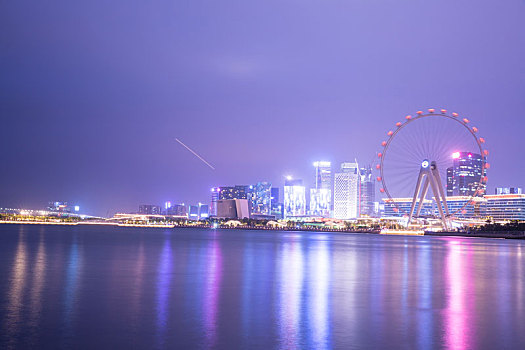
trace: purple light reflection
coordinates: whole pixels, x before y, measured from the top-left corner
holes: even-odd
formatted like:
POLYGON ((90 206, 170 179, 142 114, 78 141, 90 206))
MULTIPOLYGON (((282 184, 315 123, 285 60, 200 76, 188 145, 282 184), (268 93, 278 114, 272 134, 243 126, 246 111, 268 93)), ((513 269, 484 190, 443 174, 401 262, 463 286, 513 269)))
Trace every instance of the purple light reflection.
POLYGON ((158 273, 157 294, 157 339, 159 346, 163 346, 165 343, 165 335, 169 312, 169 295, 172 273, 172 259, 173 261, 171 245, 169 238, 166 238, 160 260, 160 264, 158 273))
POLYGON ((216 239, 208 245, 207 258, 208 256, 207 262, 205 295, 204 306, 204 330, 207 348, 213 348, 217 342, 218 304, 220 293, 222 273, 222 254, 219 242, 216 239))
POLYGON ((466 258, 463 254, 461 242, 453 240, 448 243, 448 254, 446 262, 446 276, 448 288, 448 303, 445 312, 445 341, 447 349, 464 349, 472 347, 468 334, 469 328, 474 325, 467 325, 467 316, 468 312, 465 299, 467 284, 469 280, 468 268, 465 264, 466 258))

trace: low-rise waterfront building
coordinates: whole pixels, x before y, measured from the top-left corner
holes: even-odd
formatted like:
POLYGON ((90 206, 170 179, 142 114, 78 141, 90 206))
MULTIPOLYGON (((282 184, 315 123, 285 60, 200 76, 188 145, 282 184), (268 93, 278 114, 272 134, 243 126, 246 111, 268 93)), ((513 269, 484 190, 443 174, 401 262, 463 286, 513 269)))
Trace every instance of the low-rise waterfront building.
POLYGON ((238 219, 249 218, 250 216, 248 201, 247 199, 220 199, 217 203, 217 218, 238 219))
POLYGON ((503 221, 516 220, 525 221, 525 194, 502 194, 500 195, 486 195, 487 203, 487 210, 486 208, 487 215, 496 221, 503 221))

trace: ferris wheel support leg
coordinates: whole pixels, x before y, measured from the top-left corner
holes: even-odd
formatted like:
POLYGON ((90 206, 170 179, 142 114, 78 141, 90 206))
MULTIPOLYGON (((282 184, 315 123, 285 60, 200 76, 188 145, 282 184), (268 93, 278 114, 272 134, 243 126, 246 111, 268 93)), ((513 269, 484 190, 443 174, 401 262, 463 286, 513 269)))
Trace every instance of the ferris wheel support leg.
POLYGON ((419 217, 421 210, 424 204, 424 200, 426 197, 430 183, 430 180, 428 174, 425 178, 425 180, 421 194, 419 204, 416 211, 416 217, 419 217))
POLYGON ((445 194, 440 176, 437 166, 435 162, 433 162, 432 173, 434 177, 436 180, 439 192, 443 202, 443 204, 447 218, 450 215, 447 203, 445 194))
POLYGON ((407 225, 408 226, 411 222, 414 211, 417 201, 417 199, 421 185, 422 180, 425 174, 422 170, 421 170, 418 177, 415 190, 414 193, 413 200, 412 202, 408 220, 407 225))
POLYGON ((432 189, 438 209, 442 222, 443 228, 448 231, 448 227, 445 215, 444 215, 441 198, 439 191, 437 187, 436 179, 432 176, 431 179, 431 185, 432 189))

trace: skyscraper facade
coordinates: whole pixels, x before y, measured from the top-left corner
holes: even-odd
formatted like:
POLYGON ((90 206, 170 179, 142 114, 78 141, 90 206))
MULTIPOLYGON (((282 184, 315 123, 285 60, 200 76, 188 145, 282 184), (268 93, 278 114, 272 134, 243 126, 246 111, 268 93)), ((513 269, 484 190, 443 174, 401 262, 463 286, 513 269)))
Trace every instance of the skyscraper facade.
POLYGON ((266 215, 271 215, 271 192, 272 188, 270 182, 259 182, 253 187, 252 213, 266 215))
POLYGON ((271 215, 274 215, 276 219, 282 219, 283 217, 283 213, 284 211, 282 202, 280 202, 280 197, 279 188, 277 187, 272 187, 271 190, 271 215))
POLYGON ((306 192, 302 180, 287 179, 285 182, 284 191, 284 217, 302 216, 306 215, 306 192))
POLYGON ((358 217, 360 210, 360 173, 358 164, 356 163, 342 163, 340 172, 336 173, 334 177, 334 218, 341 219, 349 219, 358 217))
MULTIPOLYGON (((447 169, 447 196, 472 196, 478 187, 482 176, 484 173, 482 168, 483 162, 482 156, 478 154, 469 152, 456 152, 452 155, 453 161, 453 166, 447 169)), ((485 190, 485 184, 483 188, 485 190)))
POLYGON ((237 186, 224 187, 220 187, 219 194, 219 199, 248 199, 249 186, 243 185, 235 185, 237 186))
POLYGON ((370 165, 369 165, 360 169, 360 209, 359 216, 367 216, 372 217, 376 215, 375 208, 375 183, 372 175, 373 175, 372 169, 370 165))
POLYGON ((213 187, 212 189, 211 187, 211 192, 210 211, 210 216, 217 216, 217 201, 219 200, 220 188, 218 187, 213 187))
POLYGON ((331 208, 332 196, 332 190, 331 163, 326 161, 318 161, 313 164, 315 168, 315 188, 310 189, 310 214, 316 216, 329 217, 331 208))

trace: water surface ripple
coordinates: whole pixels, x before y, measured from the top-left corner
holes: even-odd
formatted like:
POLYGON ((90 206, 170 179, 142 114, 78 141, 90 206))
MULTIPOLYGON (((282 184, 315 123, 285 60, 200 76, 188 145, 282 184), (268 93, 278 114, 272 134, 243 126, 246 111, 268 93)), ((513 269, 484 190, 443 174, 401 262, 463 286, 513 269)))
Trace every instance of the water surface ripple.
POLYGON ((173 348, 188 349, 365 349, 392 348, 419 349, 522 349, 525 345, 525 242, 508 240, 257 231, 196 229, 154 229, 78 226, 0 225, 0 348, 151 349, 173 348))

